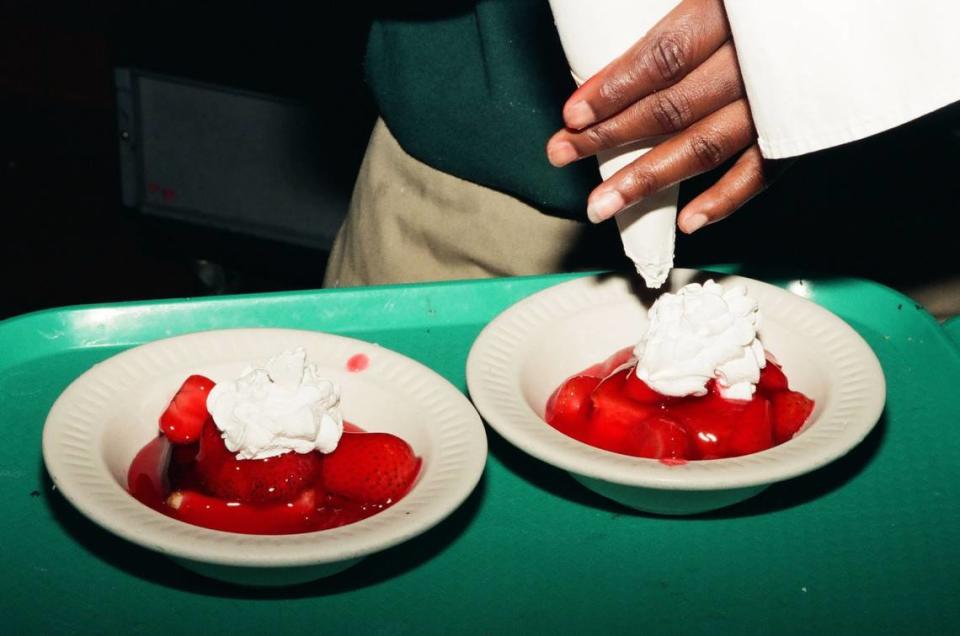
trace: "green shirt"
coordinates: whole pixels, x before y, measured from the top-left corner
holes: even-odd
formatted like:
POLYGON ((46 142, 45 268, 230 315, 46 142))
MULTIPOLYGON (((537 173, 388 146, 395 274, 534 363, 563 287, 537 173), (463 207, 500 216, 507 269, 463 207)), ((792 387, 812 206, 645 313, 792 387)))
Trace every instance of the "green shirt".
POLYGON ((383 119, 406 152, 421 161, 444 172, 514 196, 550 214, 584 220, 586 196, 600 180, 595 162, 586 161, 561 169, 550 166, 545 155, 546 140, 562 126, 561 107, 574 88, 546 0, 479 0, 475 1, 395 2, 374 21, 369 37, 366 61, 366 76, 383 119))

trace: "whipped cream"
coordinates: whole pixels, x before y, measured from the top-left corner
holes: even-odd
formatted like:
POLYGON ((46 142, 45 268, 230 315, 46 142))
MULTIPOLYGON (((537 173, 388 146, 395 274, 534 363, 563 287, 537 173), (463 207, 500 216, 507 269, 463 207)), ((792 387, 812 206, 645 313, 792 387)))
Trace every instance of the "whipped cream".
POLYGON ((226 447, 240 459, 265 459, 291 451, 306 453, 318 450, 324 454, 335 451, 343 431, 343 418, 339 407, 340 389, 338 385, 320 377, 316 366, 306 364, 306 353, 301 347, 293 351, 284 352, 271 359, 261 368, 248 367, 238 380, 217 383, 207 396, 207 408, 222 434, 226 447))
POLYGON ((702 285, 695 283, 687 285, 674 294, 664 293, 653 305, 648 314, 650 324, 634 351, 637 361, 636 375, 657 392, 671 396, 706 395, 706 382, 715 378, 723 398, 748 401, 754 393, 761 369, 766 365, 765 353, 757 334, 760 317, 757 301, 747 296, 745 287, 737 286, 725 290, 712 279, 702 285))

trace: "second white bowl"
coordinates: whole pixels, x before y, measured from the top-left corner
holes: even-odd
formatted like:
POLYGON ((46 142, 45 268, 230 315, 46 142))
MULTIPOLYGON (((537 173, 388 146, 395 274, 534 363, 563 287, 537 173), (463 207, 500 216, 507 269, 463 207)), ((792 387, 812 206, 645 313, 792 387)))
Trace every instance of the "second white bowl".
POLYGON ((817 405, 805 426, 792 440, 763 452, 733 458, 668 465, 655 460, 627 456, 595 448, 564 435, 543 421, 548 396, 569 376, 638 341, 646 325, 648 304, 636 294, 627 276, 588 276, 552 287, 517 303, 492 321, 476 340, 468 358, 467 377, 470 396, 486 422, 509 442, 534 457, 570 472, 576 479, 599 494, 639 510, 663 514, 693 514, 727 506, 757 494, 771 484, 807 473, 843 456, 867 435, 879 418, 885 401, 885 381, 878 359, 864 340, 848 325, 826 309, 778 287, 747 278, 675 269, 665 289, 673 291, 693 280, 713 278, 725 285, 743 284, 759 303, 762 316, 760 336, 767 350, 781 362, 792 387, 814 399, 817 405))

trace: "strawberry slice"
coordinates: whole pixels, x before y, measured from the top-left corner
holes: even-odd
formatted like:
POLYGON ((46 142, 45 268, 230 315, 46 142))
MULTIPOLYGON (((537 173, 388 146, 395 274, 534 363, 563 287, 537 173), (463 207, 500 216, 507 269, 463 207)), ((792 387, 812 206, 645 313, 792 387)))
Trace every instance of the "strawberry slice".
POLYGON ((761 370, 759 380, 757 386, 758 390, 769 395, 775 392, 788 390, 788 381, 780 366, 772 361, 768 359, 765 367, 761 370))
POLYGON ((690 459, 693 455, 693 447, 688 433, 685 428, 672 419, 662 416, 654 416, 643 421, 633 427, 626 437, 622 452, 635 456, 657 459, 690 459))
POLYGON ((623 389, 629 369, 624 369, 603 380, 594 390, 591 395, 592 410, 589 419, 589 430, 583 440, 592 445, 616 452, 623 452, 632 428, 656 413, 657 409, 654 405, 639 403, 624 395, 623 389))
POLYGON ((303 532, 317 512, 317 493, 312 489, 306 489, 293 502, 262 505, 226 501, 191 490, 177 490, 172 492, 165 501, 166 510, 172 517, 190 524, 223 531, 251 534, 289 534, 303 532))
POLYGON ((159 422, 160 431, 174 444, 187 444, 195 442, 199 439, 203 425, 209 416, 206 405, 206 397, 215 384, 212 380, 200 375, 191 375, 182 384, 161 416, 159 422))
POLYGON ((598 378, 583 376, 576 376, 569 379, 556 390, 548 401, 546 408, 545 415, 547 422, 565 434, 574 435, 585 426, 590 412, 591 404, 590 394, 600 382, 598 378))
POLYGON ((323 486, 329 491, 354 501, 372 504, 389 504, 401 498, 410 489, 420 469, 421 459, 415 455, 412 448, 403 439, 387 433, 344 433, 335 451, 323 458, 321 473, 323 486))
POLYGON ((735 420, 727 440, 727 452, 730 457, 745 455, 768 449, 774 445, 769 401, 760 395, 756 395, 748 402, 742 402, 743 406, 734 414, 735 420))
POLYGON ((793 391, 782 391, 772 395, 771 399, 772 405, 772 416, 774 436, 777 444, 790 440, 808 419, 816 403, 801 393, 793 391))
POLYGON ((773 445, 768 400, 756 394, 750 401, 738 401, 722 399, 718 394, 709 393, 704 397, 682 402, 670 410, 672 415, 677 417, 690 433, 697 454, 700 459, 714 459, 739 456, 767 449, 773 445))
POLYGON ((207 493, 225 500, 259 504, 291 501, 304 490, 314 485, 320 475, 321 455, 316 452, 305 453, 289 452, 265 459, 238 460, 225 446, 222 436, 212 419, 208 419, 203 427, 196 462, 196 474, 200 484, 207 493))
POLYGON ((681 399, 670 409, 670 416, 674 418, 688 431, 693 446, 692 459, 713 459, 726 456, 728 438, 732 429, 731 417, 734 413, 733 402, 721 399, 718 393, 709 392, 706 396, 695 399, 681 399))
POLYGON ((645 382, 636 376, 636 369, 632 367, 627 374, 624 386, 624 391, 625 395, 638 402, 649 404, 654 404, 666 402, 673 398, 659 393, 653 389, 645 382))
POLYGON ((608 377, 598 384, 591 394, 592 413, 591 420, 625 425, 630 424, 636 424, 653 414, 655 409, 650 405, 638 403, 625 395, 624 388, 629 370, 625 369, 608 377))

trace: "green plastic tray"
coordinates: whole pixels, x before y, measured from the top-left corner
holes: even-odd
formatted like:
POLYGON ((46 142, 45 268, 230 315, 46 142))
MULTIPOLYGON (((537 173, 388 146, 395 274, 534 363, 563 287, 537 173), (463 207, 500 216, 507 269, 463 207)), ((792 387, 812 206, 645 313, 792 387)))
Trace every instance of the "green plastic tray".
POLYGON ((697 518, 660 518, 631 513, 584 490, 566 474, 522 455, 492 433, 487 471, 476 491, 453 516, 425 535, 367 560, 334 578, 294 588, 266 591, 231 587, 194 576, 162 557, 113 537, 81 516, 54 490, 41 462, 40 439, 45 415, 60 391, 91 365, 130 346, 180 333, 218 328, 264 326, 319 329, 374 341, 424 362, 465 391, 464 363, 473 339, 491 318, 518 299, 573 276, 543 277, 80 307, 40 312, 0 322, 0 630, 9 633, 368 633, 383 634, 539 632, 820 633, 836 632, 941 633, 960 625, 960 350, 930 315, 896 292, 869 282, 845 279, 809 282, 812 298, 841 316, 866 338, 881 360, 889 384, 886 411, 875 431, 849 456, 815 473, 776 486, 739 506, 697 518))

